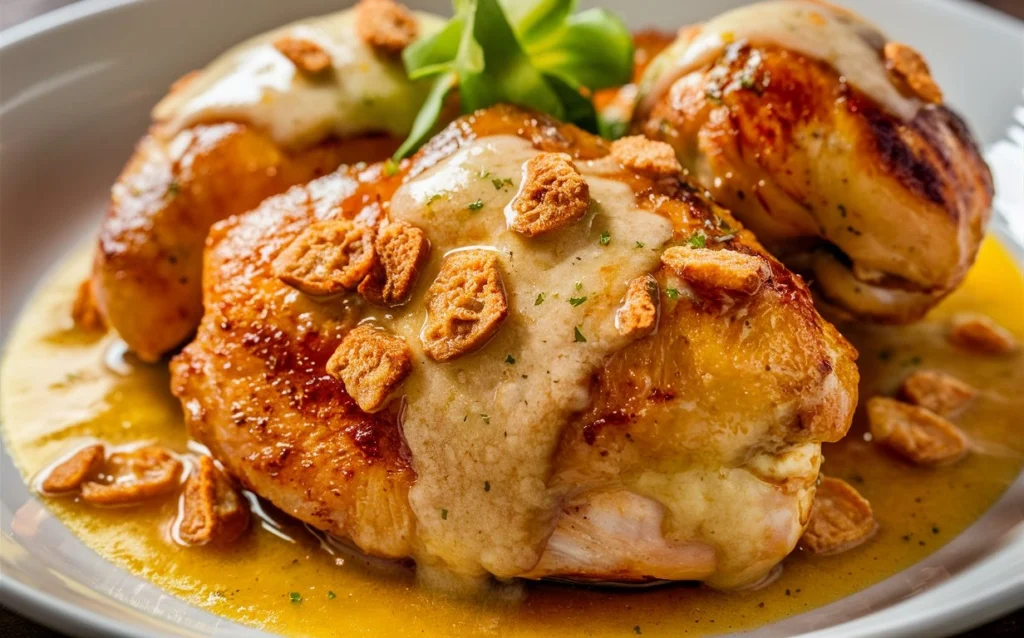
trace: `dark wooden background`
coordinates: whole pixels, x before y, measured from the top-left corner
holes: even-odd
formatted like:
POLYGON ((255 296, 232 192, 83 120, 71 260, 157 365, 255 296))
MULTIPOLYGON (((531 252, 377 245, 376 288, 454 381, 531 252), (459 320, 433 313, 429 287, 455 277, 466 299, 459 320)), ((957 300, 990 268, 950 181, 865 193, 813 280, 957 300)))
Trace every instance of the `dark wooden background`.
MULTIPOLYGON (((0 28, 5 28, 44 12, 75 1, 76 0, 0 0, 0 28)), ((0 635, 33 638, 60 638, 61 634, 35 624, 0 606, 0 635)), ((998 638, 1024 635, 1024 609, 997 621, 962 635, 960 638, 978 638, 989 637, 998 638)), ((974 0, 1005 12, 1024 21, 1024 0, 974 0)))

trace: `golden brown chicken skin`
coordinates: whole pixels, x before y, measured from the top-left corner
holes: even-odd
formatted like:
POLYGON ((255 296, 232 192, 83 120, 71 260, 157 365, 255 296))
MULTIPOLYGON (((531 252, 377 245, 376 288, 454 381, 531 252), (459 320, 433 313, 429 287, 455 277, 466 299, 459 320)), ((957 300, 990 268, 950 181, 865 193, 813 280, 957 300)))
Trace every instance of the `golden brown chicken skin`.
POLYGON ((722 589, 756 583, 793 549, 807 522, 821 459, 820 442, 841 439, 850 424, 857 393, 856 351, 815 311, 807 287, 773 258, 725 211, 679 180, 658 148, 615 146, 572 127, 511 107, 497 107, 457 120, 390 177, 378 166, 340 171, 267 200, 255 210, 214 225, 204 258, 204 314, 197 337, 172 362, 173 392, 181 399, 190 433, 250 489, 298 518, 384 558, 414 557, 418 565, 462 574, 600 581, 702 580, 722 589), (406 303, 382 310, 354 292, 317 297, 299 291, 277 276, 281 256, 305 232, 337 219, 376 229, 402 222, 425 232, 430 254, 406 303), (347 337, 365 330, 405 347, 411 369, 380 411, 364 413, 345 389, 360 391, 359 378, 331 376, 329 361, 347 337), (432 353, 439 290, 453 286, 449 270, 472 263, 461 281, 499 281, 474 308, 505 308, 492 332, 443 363, 432 353), (573 197, 583 197, 579 175, 589 184, 590 210, 581 220, 550 219, 539 209, 530 237, 517 231, 507 203, 526 194, 544 204, 544 183, 572 183, 573 197), (541 157, 555 180, 537 182, 528 160, 541 157))
MULTIPOLYGON (((834 18, 863 46, 863 59, 849 59, 850 68, 878 70, 866 78, 879 82, 879 96, 895 89, 898 113, 847 78, 835 65, 786 45, 786 32, 774 43, 762 23, 748 40, 739 33, 713 60, 658 77, 657 61, 645 81, 662 88, 642 96, 634 126, 646 136, 671 143, 689 174, 705 186, 712 197, 733 211, 776 256, 813 280, 822 300, 845 315, 885 322, 915 321, 958 285, 975 258, 990 212, 993 191, 990 173, 965 123, 945 105, 922 59, 910 48, 890 41, 852 14, 824 3, 787 1, 754 5, 761 23, 806 16, 811 36, 834 18), (783 13, 795 6, 803 13, 783 13)), ((683 31, 671 57, 707 35, 700 24, 683 31)))
POLYGON ((394 142, 380 137, 328 142, 300 151, 285 150, 264 134, 244 124, 227 122, 195 126, 169 137, 159 126, 142 140, 112 189, 111 203, 101 228, 91 283, 98 305, 112 327, 143 361, 153 361, 183 343, 194 331, 202 314, 201 278, 203 242, 212 223, 251 209, 267 197, 330 172, 341 163, 383 159, 394 146, 394 142))

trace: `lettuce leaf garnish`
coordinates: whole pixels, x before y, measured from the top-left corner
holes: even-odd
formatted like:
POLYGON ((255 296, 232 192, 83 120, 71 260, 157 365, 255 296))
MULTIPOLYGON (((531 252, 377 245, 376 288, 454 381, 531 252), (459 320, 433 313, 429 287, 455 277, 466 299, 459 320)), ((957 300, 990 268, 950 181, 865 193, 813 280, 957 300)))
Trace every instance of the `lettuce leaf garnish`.
POLYGON ((410 79, 434 78, 430 92, 414 123, 410 134, 394 156, 397 161, 416 150, 435 131, 450 92, 458 87, 461 110, 465 114, 497 103, 511 103, 541 111, 590 131, 598 133, 598 119, 589 95, 598 90, 623 84, 630 80, 633 62, 633 40, 624 23, 605 9, 592 9, 576 14, 576 0, 453 0, 454 16, 440 31, 407 47, 403 53, 403 60, 410 79))

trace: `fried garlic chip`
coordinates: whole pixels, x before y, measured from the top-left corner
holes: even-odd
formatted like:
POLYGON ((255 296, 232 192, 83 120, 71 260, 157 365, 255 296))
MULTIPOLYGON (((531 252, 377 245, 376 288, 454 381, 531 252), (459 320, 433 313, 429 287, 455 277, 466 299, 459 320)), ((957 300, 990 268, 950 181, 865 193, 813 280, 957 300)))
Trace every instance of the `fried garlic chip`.
POLYGON ((373 229, 357 225, 345 220, 331 220, 312 223, 277 257, 273 264, 274 273, 287 284, 309 295, 320 296, 336 294, 348 290, 354 290, 370 271, 375 259, 373 229))
POLYGON ((624 303, 616 313, 615 324, 618 331, 621 335, 628 336, 639 339, 650 334, 657 327, 658 313, 658 305, 660 301, 660 292, 658 284, 654 277, 649 274, 632 280, 628 285, 624 303))
POLYGON ((746 295, 754 295, 768 278, 769 270, 765 260, 761 257, 724 249, 677 247, 668 248, 661 256, 662 263, 682 278, 698 288, 705 290, 719 290, 746 295))
POLYGON ((911 405, 885 397, 875 397, 869 400, 867 408, 870 428, 874 441, 886 446, 903 457, 919 465, 938 465, 951 463, 961 458, 968 451, 968 440, 961 430, 942 417, 922 407, 911 405))
POLYGON ((344 383, 346 391, 363 411, 372 412, 380 409, 386 402, 388 397, 412 371, 412 354, 403 339, 365 324, 357 327, 347 334, 327 364, 327 372, 344 383))
POLYGON ((182 470, 182 463, 164 448, 157 446, 147 446, 136 450, 111 454, 107 460, 105 467, 97 479, 83 483, 81 490, 81 498, 87 502, 100 505, 114 505, 133 504, 169 494, 177 488, 182 470))
POLYGON ((509 205, 507 216, 511 229, 527 237, 535 237, 563 229, 582 219, 587 213, 590 203, 589 185, 572 162, 569 155, 562 153, 540 153, 526 162, 523 167, 524 178, 519 192, 509 205))
POLYGON ((426 263, 430 253, 430 243, 422 230, 404 221, 392 221, 380 227, 375 242, 377 261, 371 271, 358 287, 358 292, 366 299, 375 305, 390 307, 401 305, 408 301, 419 275, 426 263))
POLYGON ((52 468, 41 484, 42 490, 47 493, 65 493, 78 490, 85 482, 94 478, 103 470, 105 462, 105 452, 103 444, 92 444, 81 449, 64 461, 52 468))
POLYGON ((455 252, 446 258, 438 275, 427 291, 427 319, 421 337, 426 353, 436 361, 445 362, 477 349, 493 336, 508 313, 508 306, 496 255, 492 251, 474 249, 455 252))
POLYGON ((611 144, 611 156, 626 169, 640 173, 646 173, 654 176, 665 177, 679 174, 683 170, 674 150, 668 143, 651 140, 641 135, 622 137, 611 144))
POLYGON ((902 385, 901 392, 910 402, 944 417, 948 417, 957 413, 977 395, 977 391, 969 385, 953 376, 941 372, 929 370, 920 370, 914 372, 905 379, 902 385))
POLYGON ((955 345, 976 353, 983 354, 1000 355, 1012 353, 1018 348, 1018 343, 1011 333, 987 316, 975 313, 961 313, 952 318, 948 335, 949 341, 955 345))
POLYGON ((843 480, 822 476, 816 492, 807 527, 800 541, 801 546, 812 554, 821 555, 830 555, 844 552, 862 544, 873 536, 878 528, 870 504, 852 487, 843 480))
POLYGON ((207 544, 224 545, 235 541, 247 530, 250 520, 250 512, 248 503, 230 478, 221 471, 210 457, 200 456, 194 469, 185 483, 184 493, 181 503, 181 515, 178 536, 190 545, 203 545, 207 544))

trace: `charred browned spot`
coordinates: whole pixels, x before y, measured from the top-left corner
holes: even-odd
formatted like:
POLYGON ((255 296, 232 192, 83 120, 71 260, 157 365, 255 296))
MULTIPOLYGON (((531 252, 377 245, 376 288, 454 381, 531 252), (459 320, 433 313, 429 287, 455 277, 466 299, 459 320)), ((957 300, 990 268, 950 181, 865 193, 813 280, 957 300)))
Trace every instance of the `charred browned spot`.
POLYGON ((585 442, 589 445, 593 445, 601 429, 607 426, 623 426, 628 424, 632 417, 621 410, 615 410, 583 426, 583 437, 585 442))
POLYGON ((941 146, 943 142, 936 137, 935 128, 926 125, 929 109, 923 109, 914 120, 906 124, 886 113, 877 105, 861 94, 852 90, 847 103, 851 113, 860 115, 866 125, 875 149, 886 169, 902 184, 917 194, 949 211, 955 210, 955 203, 947 200, 943 187, 943 175, 937 167, 915 152, 908 143, 901 130, 903 126, 910 127, 910 132, 922 138, 922 142, 932 147, 941 146))

